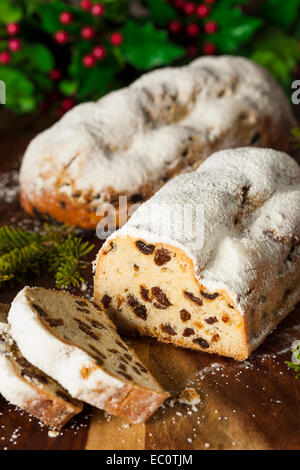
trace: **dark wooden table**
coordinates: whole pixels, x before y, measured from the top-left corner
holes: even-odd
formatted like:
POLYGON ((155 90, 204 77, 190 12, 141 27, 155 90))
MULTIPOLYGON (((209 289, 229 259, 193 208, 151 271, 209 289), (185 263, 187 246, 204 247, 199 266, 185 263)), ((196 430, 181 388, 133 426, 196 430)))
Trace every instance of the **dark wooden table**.
MULTIPOLYGON (((281 324, 278 328, 248 360, 241 363, 214 355, 184 350, 150 340, 144 339, 130 341, 162 385, 171 392, 172 399, 144 425, 131 425, 122 419, 111 416, 87 406, 82 414, 74 418, 60 435, 54 438, 49 436, 48 430, 26 414, 17 410, 0 397, 0 449, 101 449, 116 450, 151 449, 155 450, 202 449, 300 449, 300 382, 295 379, 294 371, 288 369, 284 361, 292 359, 290 349, 293 341, 300 338, 300 327, 299 322, 300 304, 281 324), (175 397, 187 386, 192 386, 199 392, 202 402, 195 407, 179 404, 175 397)), ((49 123, 35 119, 19 119, 0 115, 0 225, 11 224, 29 227, 38 224, 22 211, 18 203, 17 184, 17 172, 22 154, 32 136, 49 123)), ((0 290, 0 301, 9 303, 22 285, 13 287, 3 286, 0 290)), ((53 287, 52 279, 46 274, 41 278, 32 278, 27 281, 31 285, 53 287)), ((85 273, 87 285, 86 295, 92 295, 92 274, 89 268, 85 273)), ((90 258, 94 258, 101 243, 93 237, 96 247, 90 258)))

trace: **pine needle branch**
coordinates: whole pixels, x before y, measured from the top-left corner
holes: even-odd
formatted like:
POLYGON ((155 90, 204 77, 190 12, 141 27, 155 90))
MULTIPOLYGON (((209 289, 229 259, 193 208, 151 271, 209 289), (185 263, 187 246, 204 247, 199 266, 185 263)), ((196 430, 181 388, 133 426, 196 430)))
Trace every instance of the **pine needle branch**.
POLYGON ((27 273, 31 272, 38 273, 43 269, 51 272, 55 272, 56 283, 57 287, 65 287, 78 286, 83 280, 81 273, 89 264, 84 259, 94 246, 84 241, 79 237, 75 236, 71 228, 65 225, 52 227, 46 223, 40 235, 35 233, 16 228, 5 226, 0 229, 0 287, 4 282, 16 280, 19 281, 24 281, 27 273))
POLYGON ((300 128, 298 127, 296 127, 291 129, 291 138, 293 147, 296 151, 296 149, 300 149, 300 128))

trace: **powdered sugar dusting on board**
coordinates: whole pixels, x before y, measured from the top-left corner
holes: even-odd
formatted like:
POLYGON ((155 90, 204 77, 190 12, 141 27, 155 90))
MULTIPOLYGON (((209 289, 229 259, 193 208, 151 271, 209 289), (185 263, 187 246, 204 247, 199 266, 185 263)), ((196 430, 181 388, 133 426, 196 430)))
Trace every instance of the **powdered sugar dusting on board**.
POLYGON ((15 170, 10 172, 4 173, 0 173, 0 201, 2 201, 6 203, 11 203, 16 200, 19 192, 19 189, 18 172, 15 170))

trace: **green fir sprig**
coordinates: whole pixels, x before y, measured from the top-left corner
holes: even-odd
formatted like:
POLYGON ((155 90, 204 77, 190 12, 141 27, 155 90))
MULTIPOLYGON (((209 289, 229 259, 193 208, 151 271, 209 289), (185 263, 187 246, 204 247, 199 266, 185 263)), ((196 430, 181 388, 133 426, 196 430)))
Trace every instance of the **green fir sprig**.
POLYGON ((291 130, 291 136, 292 144, 294 149, 300 149, 300 128, 298 127, 296 127, 291 130))
POLYGON ((55 227, 45 224, 41 233, 39 234, 17 228, 6 226, 0 228, 0 286, 7 281, 17 281, 24 282, 28 273, 33 273, 38 274, 44 271, 55 273, 56 286, 59 288, 75 286, 79 286, 84 280, 82 276, 82 272, 89 264, 85 259, 88 253, 95 247, 88 242, 85 242, 79 237, 75 235, 71 228, 65 225, 55 227))
POLYGON ((292 348, 292 353, 294 354, 296 358, 299 362, 298 363, 289 361, 284 362, 289 366, 289 367, 294 369, 296 373, 296 377, 297 379, 300 378, 300 342, 293 350, 292 348))

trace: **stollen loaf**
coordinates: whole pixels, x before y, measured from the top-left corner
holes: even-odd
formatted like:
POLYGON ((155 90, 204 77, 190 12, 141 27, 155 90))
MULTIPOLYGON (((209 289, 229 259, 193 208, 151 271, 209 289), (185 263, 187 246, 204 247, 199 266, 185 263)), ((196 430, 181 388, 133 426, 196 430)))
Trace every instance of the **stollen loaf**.
POLYGON ((279 86, 266 70, 249 60, 241 57, 201 57, 187 66, 156 70, 144 75, 127 88, 112 92, 98 101, 81 104, 71 110, 49 129, 38 135, 30 144, 25 154, 20 173, 20 195, 22 205, 29 213, 87 229, 94 229, 99 221, 106 218, 107 203, 113 206, 112 219, 116 218, 116 224, 122 224, 135 205, 148 199, 171 178, 178 174, 194 170, 211 154, 217 150, 245 146, 271 147, 280 150, 289 151, 289 130, 295 123, 288 100, 279 86), (120 196, 128 197, 128 207, 123 208, 119 201, 120 196))
POLYGON ((253 350, 258 347, 273 329, 294 307, 300 299, 300 170, 298 165, 288 154, 269 149, 247 148, 219 151, 207 159, 196 171, 178 176, 168 183, 138 209, 124 226, 109 237, 98 254, 95 277, 95 299, 102 302, 111 317, 124 330, 150 336, 176 345, 232 357, 238 360, 245 360, 253 350))

